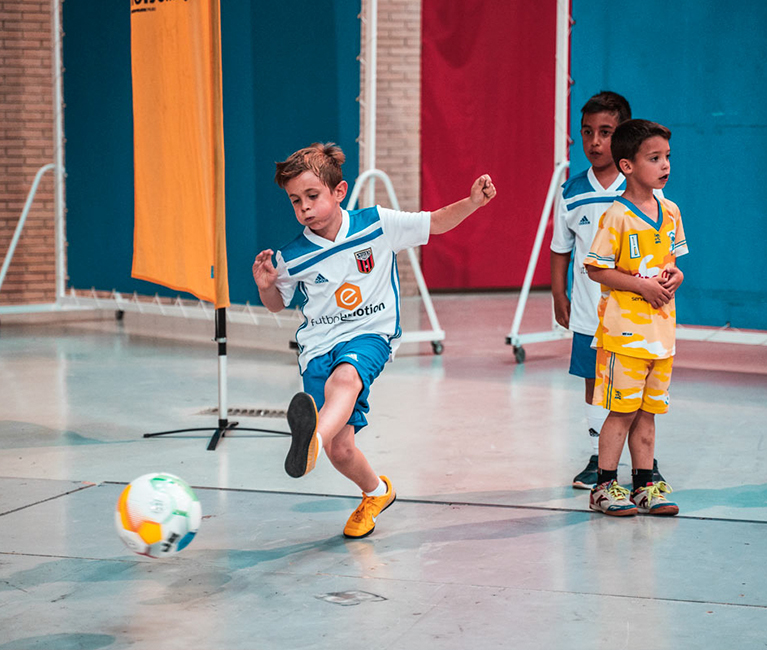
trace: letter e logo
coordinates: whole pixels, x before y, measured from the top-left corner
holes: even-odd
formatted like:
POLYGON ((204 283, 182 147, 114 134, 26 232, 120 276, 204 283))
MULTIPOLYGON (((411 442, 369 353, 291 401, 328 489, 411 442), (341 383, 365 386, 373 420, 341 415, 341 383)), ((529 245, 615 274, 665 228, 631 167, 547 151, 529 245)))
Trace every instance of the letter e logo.
POLYGON ((348 283, 344 283, 335 293, 336 302, 339 307, 351 311, 353 310, 361 304, 362 300, 361 290, 358 286, 348 283))

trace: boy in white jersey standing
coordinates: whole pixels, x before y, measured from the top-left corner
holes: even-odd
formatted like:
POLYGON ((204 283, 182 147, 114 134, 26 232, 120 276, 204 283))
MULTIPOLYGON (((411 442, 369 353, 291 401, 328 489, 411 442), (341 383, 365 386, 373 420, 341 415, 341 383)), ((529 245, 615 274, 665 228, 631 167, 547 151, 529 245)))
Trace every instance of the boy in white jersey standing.
POLYGON ((315 143, 277 164, 275 182, 286 191, 304 232, 276 253, 276 268, 272 262, 273 250, 259 252, 253 266, 253 274, 263 304, 274 313, 289 305, 297 291, 302 298, 304 321, 295 335, 299 346, 299 364, 305 391, 295 395, 287 411, 292 440, 285 462, 286 473, 297 478, 312 470, 323 448, 334 467, 362 490, 363 500, 343 529, 345 537, 362 538, 373 532, 378 515, 396 500, 396 493, 388 477, 377 475, 355 443, 355 433, 367 424, 369 388, 395 350, 400 334, 399 282, 396 264, 396 252, 427 243, 430 235, 449 231, 497 194, 489 175, 481 175, 473 184, 468 197, 434 212, 406 213, 376 206, 348 212, 340 207, 348 188, 340 169, 345 157, 339 146, 315 143))
MULTIPOLYGON (((572 484, 574 488, 591 489, 597 482, 599 433, 608 412, 602 406, 593 404, 593 397, 596 363, 596 351, 591 344, 598 325, 597 308, 600 296, 600 285, 590 280, 583 262, 596 233, 599 219, 605 210, 626 187, 624 177, 614 163, 610 149, 612 133, 619 124, 631 118, 631 109, 627 100, 616 92, 603 91, 590 98, 582 108, 581 134, 584 153, 591 164, 590 168, 569 178, 562 186, 554 221, 551 254, 552 291, 556 322, 573 332, 569 373, 585 379, 585 405, 587 429, 593 452, 586 467, 573 478, 572 484), (571 299, 568 298, 568 272, 572 256, 573 267, 571 299)), ((654 460, 655 479, 662 480, 654 460)))
POLYGON ((653 193, 665 186, 670 174, 670 131, 661 125, 644 120, 628 120, 615 128, 611 143, 612 157, 626 178, 626 190, 601 217, 597 233, 585 261, 589 277, 602 286, 597 334, 597 374, 593 401, 610 411, 600 432, 598 484, 591 490, 589 508, 610 515, 622 516, 640 513, 655 515, 676 515, 679 507, 665 497, 672 490, 665 482, 652 479, 655 436, 655 415, 668 411, 668 392, 675 349, 676 316, 674 294, 684 277, 676 265, 676 258, 688 252, 681 216, 676 204, 653 193), (633 492, 619 485, 617 479, 618 463, 627 437, 632 463, 633 492))

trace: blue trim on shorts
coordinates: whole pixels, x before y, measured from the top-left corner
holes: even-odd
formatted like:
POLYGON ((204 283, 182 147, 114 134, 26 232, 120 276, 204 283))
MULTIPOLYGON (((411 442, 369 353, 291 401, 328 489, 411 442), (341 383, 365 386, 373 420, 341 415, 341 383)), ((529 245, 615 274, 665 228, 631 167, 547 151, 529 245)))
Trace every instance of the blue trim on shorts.
POLYGON ((370 410, 368 399, 371 385, 383 369, 391 354, 391 347, 388 341, 380 335, 365 334, 348 341, 339 343, 329 352, 311 360, 302 376, 304 391, 310 394, 314 399, 318 410, 322 408, 325 400, 325 383, 337 366, 346 362, 355 368, 363 384, 353 411, 347 423, 354 426, 355 433, 368 424, 365 414, 370 410))
POLYGON ((569 374, 588 379, 592 379, 596 377, 596 349, 590 347, 594 337, 591 335, 585 335, 577 332, 573 332, 571 355, 569 374))

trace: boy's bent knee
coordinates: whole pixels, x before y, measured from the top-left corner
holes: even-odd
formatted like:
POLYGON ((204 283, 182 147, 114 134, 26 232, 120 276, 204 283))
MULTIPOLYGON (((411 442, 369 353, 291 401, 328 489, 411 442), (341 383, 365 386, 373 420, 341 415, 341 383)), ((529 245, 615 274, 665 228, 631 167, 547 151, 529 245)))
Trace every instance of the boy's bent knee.
POLYGON ((346 363, 342 363, 335 367, 326 384, 326 393, 328 388, 333 389, 350 390, 357 394, 363 389, 363 383, 357 370, 352 364, 346 363))
POLYGON ((350 440, 340 434, 332 442, 330 446, 325 449, 326 453, 331 461, 334 463, 342 463, 350 460, 354 456, 355 447, 353 435, 350 440))

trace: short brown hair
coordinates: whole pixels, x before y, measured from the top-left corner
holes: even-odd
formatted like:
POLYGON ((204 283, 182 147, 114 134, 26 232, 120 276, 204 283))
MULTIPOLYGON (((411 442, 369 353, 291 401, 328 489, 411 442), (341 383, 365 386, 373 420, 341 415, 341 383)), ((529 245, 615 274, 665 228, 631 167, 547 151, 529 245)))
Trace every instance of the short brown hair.
POLYGON ((632 119, 618 125, 612 136, 611 143, 611 154, 616 166, 620 169, 619 161, 623 159, 633 161, 643 142, 655 136, 660 136, 667 140, 671 139, 671 131, 661 124, 641 119, 632 119))
POLYGON ((314 143, 307 147, 303 148, 289 156, 285 161, 276 163, 275 181, 279 187, 284 189, 286 183, 307 171, 313 172, 326 186, 332 190, 344 179, 341 167, 345 160, 345 156, 341 148, 334 143, 314 143))
POLYGON ((602 112, 606 112, 615 114, 619 124, 632 118, 630 105, 626 98, 615 92, 603 90, 599 93, 591 97, 581 109, 582 117, 588 114, 594 114, 602 112))

